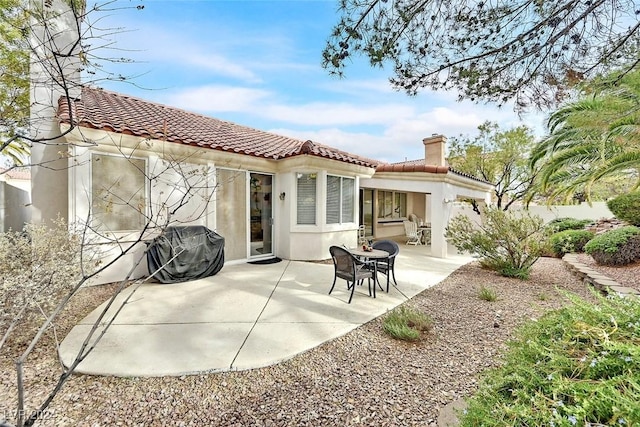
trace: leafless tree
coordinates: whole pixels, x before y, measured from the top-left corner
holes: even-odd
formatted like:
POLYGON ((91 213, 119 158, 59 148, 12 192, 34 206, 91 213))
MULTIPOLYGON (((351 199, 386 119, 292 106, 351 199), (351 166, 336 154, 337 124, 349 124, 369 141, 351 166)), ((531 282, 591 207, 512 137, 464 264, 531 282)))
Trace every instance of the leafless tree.
POLYGON ((117 177, 106 177, 99 188, 85 189, 92 194, 84 218, 70 218, 65 201, 58 203, 40 202, 48 192, 63 190, 68 195, 68 168, 87 167, 87 162, 101 159, 87 155, 99 145, 84 137, 77 110, 72 105, 83 84, 97 84, 106 80, 126 81, 128 77, 108 72, 105 64, 128 60, 107 53, 118 52, 109 37, 122 29, 100 29, 101 18, 114 10, 115 2, 111 1, 88 8, 83 0, 32 0, 24 10, 21 2, 12 3, 11 13, 1 17, 22 35, 15 39, 12 49, 24 49, 32 60, 28 89, 30 97, 28 120, 16 121, 12 132, 3 132, 1 146, 3 152, 18 143, 30 147, 31 157, 25 164, 32 171, 33 223, 23 231, 1 234, 0 239, 1 279, 3 315, 0 319, 0 356, 15 358, 16 378, 11 397, 3 398, 4 404, 16 405, 11 420, 0 421, 1 425, 31 426, 38 420, 78 366, 93 351, 128 299, 116 304, 116 297, 131 283, 147 280, 158 271, 139 277, 140 265, 146 257, 145 243, 164 232, 169 226, 202 222, 215 189, 212 171, 187 154, 156 153, 157 160, 150 168, 140 168, 133 154, 148 149, 154 136, 139 141, 139 146, 122 148, 124 144, 113 134, 99 144, 110 146, 111 156, 126 164, 126 169, 137 171, 137 183, 145 188, 163 187, 149 198, 139 201, 136 191, 122 190, 117 177), (68 366, 60 365, 60 376, 46 397, 29 396, 29 386, 25 379, 34 350, 45 338, 54 340, 57 348, 59 344, 55 326, 79 290, 104 273, 117 262, 132 255, 136 257, 88 334, 74 361, 68 366), (134 230, 123 234, 114 228, 108 217, 115 212, 125 213, 136 220, 134 230), (69 126, 60 127, 55 119, 59 101, 66 103, 70 115, 69 126), (23 339, 26 329, 29 337, 25 342, 12 342, 18 331, 23 339), (13 19, 24 13, 26 19, 13 19))

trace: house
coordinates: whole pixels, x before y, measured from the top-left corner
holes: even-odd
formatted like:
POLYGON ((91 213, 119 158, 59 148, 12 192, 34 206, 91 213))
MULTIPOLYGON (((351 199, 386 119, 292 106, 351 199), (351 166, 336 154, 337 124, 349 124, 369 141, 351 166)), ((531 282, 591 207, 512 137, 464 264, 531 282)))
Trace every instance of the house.
MULTIPOLYGON (((276 257, 294 260, 321 260, 329 257, 328 248, 332 245, 356 245, 359 223, 365 224, 374 239, 403 234, 401 221, 414 212, 432 223, 432 255, 447 256, 444 232, 448 219, 448 203, 460 197, 488 201, 492 185, 450 170, 444 163, 445 137, 425 139, 426 159, 402 164, 386 164, 311 141, 305 141, 274 134, 94 87, 81 84, 77 55, 69 55, 53 69, 35 60, 32 65, 32 137, 50 140, 48 144, 35 144, 32 153, 32 195, 32 217, 34 221, 50 220, 60 215, 71 224, 82 224, 95 236, 94 243, 105 249, 105 260, 119 259, 99 280, 103 282, 118 280, 132 268, 136 277, 146 273, 146 265, 136 262, 146 247, 140 240, 149 240, 169 224, 204 225, 225 237, 225 262, 237 263, 276 257), (63 90, 55 84, 60 81, 72 82, 63 90)), ((62 20, 52 41, 48 32, 35 30, 33 45, 51 49, 73 48, 73 23, 62 1, 54 1, 62 20)))
POLYGON ((404 234, 402 221, 412 214, 416 215, 431 225, 430 242, 431 248, 430 255, 438 257, 447 258, 447 243, 445 237, 445 232, 455 201, 474 200, 480 204, 488 204, 494 188, 492 184, 450 168, 445 161, 446 137, 435 134, 423 140, 425 155, 423 159, 390 164, 378 164, 374 176, 360 180, 363 203, 361 215, 361 220, 369 233, 377 238, 382 238, 404 234))

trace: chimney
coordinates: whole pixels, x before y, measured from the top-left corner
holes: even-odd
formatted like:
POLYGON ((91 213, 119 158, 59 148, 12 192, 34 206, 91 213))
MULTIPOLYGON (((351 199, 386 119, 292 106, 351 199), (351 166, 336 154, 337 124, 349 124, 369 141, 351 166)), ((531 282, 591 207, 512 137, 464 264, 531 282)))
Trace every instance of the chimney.
POLYGON ((424 138, 423 143, 425 147, 425 165, 446 166, 445 157, 445 148, 447 139, 445 136, 433 133, 431 137, 424 138))

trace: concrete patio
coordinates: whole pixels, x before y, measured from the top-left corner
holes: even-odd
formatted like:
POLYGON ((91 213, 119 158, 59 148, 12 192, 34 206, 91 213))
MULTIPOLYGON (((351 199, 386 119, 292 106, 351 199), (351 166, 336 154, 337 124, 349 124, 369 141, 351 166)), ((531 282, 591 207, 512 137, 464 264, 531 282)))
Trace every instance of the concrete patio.
MULTIPOLYGON (((446 260, 428 256, 429 246, 407 246, 401 244, 400 253, 396 261, 397 288, 391 285, 389 293, 378 290, 376 299, 368 297, 367 286, 357 287, 351 304, 347 304, 349 296, 345 280, 339 280, 332 294, 327 294, 333 279, 333 264, 287 261, 265 265, 243 264, 225 266, 216 276, 178 284, 146 284, 129 286, 116 300, 109 313, 122 309, 95 348, 77 367, 77 373, 120 376, 175 376, 188 374, 251 369, 278 363, 344 334, 394 308, 417 294, 441 281, 458 268, 472 260, 469 256, 451 255, 446 260)), ((60 353, 63 362, 67 367, 72 363, 85 338, 103 309, 104 303, 75 326, 61 344, 60 353)), ((380 275, 383 284, 387 277, 380 275)))

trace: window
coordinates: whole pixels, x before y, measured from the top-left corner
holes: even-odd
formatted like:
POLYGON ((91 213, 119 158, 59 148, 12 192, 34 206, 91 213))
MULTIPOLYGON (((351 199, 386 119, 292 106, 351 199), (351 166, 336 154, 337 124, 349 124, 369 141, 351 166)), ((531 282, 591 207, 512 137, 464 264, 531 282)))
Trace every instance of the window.
POLYGON ((388 219, 386 220, 395 219, 406 218, 407 194, 399 192, 378 191, 378 219, 388 219))
POLYGON ((355 206, 355 180, 352 178, 348 178, 328 175, 327 181, 326 220, 327 224, 333 224, 349 222, 354 222, 355 206))
POLYGON ((297 173, 297 224, 304 225, 316 225, 316 184, 317 176, 315 173, 311 174, 297 173))
POLYGON ((146 163, 145 159, 128 158, 101 154, 93 154, 91 158, 92 218, 97 227, 112 231, 140 230, 144 227, 146 220, 147 199, 146 194, 146 163))

